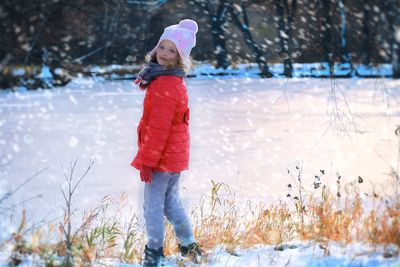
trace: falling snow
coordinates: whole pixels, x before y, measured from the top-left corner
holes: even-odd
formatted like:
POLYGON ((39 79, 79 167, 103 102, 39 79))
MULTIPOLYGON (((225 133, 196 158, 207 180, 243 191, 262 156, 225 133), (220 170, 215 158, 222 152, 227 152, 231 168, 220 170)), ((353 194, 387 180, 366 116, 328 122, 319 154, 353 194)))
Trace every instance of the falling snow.
MULTIPOLYGON (((333 176, 338 170, 348 182, 360 175, 368 181, 361 189, 365 192, 371 191, 371 184, 381 185, 389 180, 390 163, 395 166, 397 140, 393 133, 400 116, 400 107, 394 104, 398 100, 400 81, 379 79, 380 80, 346 79, 328 80, 307 78, 286 80, 285 79, 233 78, 209 78, 187 79, 191 111, 191 155, 190 170, 182 174, 182 197, 188 209, 198 204, 201 197, 208 193, 212 180, 227 183, 241 201, 261 201, 272 203, 286 197, 289 180, 286 170, 300 163, 304 166, 305 183, 312 184, 315 172, 325 168, 333 176), (333 102, 332 92, 336 92, 336 102, 333 102)), ((52 166, 48 170, 28 183, 12 197, 25 199, 38 194, 44 195, 24 204, 32 221, 41 219, 49 214, 56 217, 62 211, 63 201, 59 186, 64 183, 63 168, 79 158, 79 168, 83 169, 92 156, 96 161, 94 167, 77 192, 75 200, 79 209, 87 210, 96 206, 105 195, 119 196, 125 191, 135 212, 140 216, 142 203, 142 185, 137 171, 129 165, 136 151, 136 127, 141 115, 144 92, 134 87, 130 81, 108 82, 97 82, 90 78, 73 80, 67 87, 48 90, 9 92, 0 92, 0 157, 1 193, 14 188, 39 170, 52 166)), ((274 257, 270 247, 243 253, 248 257, 240 258, 217 252, 215 262, 208 266, 221 266, 221 262, 235 261, 245 264, 259 257, 274 257)), ((314 249, 304 249, 291 250, 295 259, 314 256, 314 249)), ((339 262, 350 260, 350 256, 339 259, 336 253, 330 260, 339 262)), ((285 262, 278 258, 275 266, 284 266, 285 262)), ((376 256, 368 259, 374 262, 382 260, 376 256)), ((321 267, 329 259, 321 259, 321 267)))

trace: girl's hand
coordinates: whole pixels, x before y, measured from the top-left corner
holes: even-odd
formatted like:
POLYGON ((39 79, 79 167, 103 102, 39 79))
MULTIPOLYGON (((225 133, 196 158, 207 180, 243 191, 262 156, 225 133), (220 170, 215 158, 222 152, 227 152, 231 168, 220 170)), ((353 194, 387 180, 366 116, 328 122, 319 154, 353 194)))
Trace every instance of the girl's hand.
POLYGON ((147 183, 151 183, 152 181, 152 168, 148 167, 143 165, 140 171, 140 173, 141 181, 147 183))

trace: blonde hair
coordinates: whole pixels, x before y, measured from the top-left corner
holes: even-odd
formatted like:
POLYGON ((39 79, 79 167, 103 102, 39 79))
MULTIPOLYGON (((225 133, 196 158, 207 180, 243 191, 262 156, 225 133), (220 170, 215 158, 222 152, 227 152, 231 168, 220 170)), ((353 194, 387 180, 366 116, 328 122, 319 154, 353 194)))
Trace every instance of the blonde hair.
MULTIPOLYGON (((180 68, 184 70, 187 74, 191 69, 193 69, 197 62, 190 56, 188 62, 185 63, 180 55, 178 53, 177 59, 166 66, 168 68, 180 68)), ((157 52, 155 52, 151 55, 150 53, 146 54, 145 59, 146 63, 153 62, 157 62, 156 55, 157 52)))

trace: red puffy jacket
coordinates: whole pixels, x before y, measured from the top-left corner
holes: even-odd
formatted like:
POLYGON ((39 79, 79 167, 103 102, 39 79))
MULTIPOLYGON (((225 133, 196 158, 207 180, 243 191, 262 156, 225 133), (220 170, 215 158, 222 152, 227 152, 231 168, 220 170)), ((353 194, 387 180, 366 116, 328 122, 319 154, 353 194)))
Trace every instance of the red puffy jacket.
POLYGON ((147 90, 144 100, 144 108, 142 117, 137 130, 138 134, 138 151, 131 165, 140 171, 142 165, 150 167, 155 171, 170 172, 180 172, 188 169, 190 144, 189 125, 189 118, 190 114, 188 106, 188 96, 185 82, 183 78, 175 76, 160 76, 151 82, 147 90))

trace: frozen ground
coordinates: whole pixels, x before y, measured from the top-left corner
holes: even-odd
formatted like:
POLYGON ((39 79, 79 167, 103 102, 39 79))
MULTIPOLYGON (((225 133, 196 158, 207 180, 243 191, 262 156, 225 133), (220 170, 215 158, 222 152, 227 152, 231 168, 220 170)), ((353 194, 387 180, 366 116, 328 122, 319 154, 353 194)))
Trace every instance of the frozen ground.
MULTIPOLYGON (((222 248, 218 247, 212 251, 207 252, 208 256, 207 264, 196 265, 190 264, 184 266, 233 267, 240 267, 244 266, 251 267, 264 267, 268 266, 275 267, 376 267, 396 267, 400 266, 400 257, 386 257, 382 255, 388 255, 394 251, 388 248, 384 251, 382 247, 372 247, 361 244, 355 244, 344 247, 335 243, 330 243, 325 246, 311 242, 292 242, 282 246, 282 250, 276 250, 271 246, 264 246, 249 250, 240 249, 232 253, 228 253, 222 248)), ((125 264, 112 259, 104 259, 92 266, 137 267, 143 266, 138 264, 125 264)), ((176 267, 183 266, 179 256, 169 256, 164 262, 164 267, 176 267)), ((40 266, 40 259, 33 257, 28 257, 18 266, 23 267, 40 266)), ((8 254, 0 252, 0 267, 8 267, 1 264, 2 257, 8 254)))
MULTIPOLYGON (((361 176, 365 181, 361 186, 362 192, 370 192, 376 183, 376 191, 388 193, 393 189, 388 173, 397 163, 398 140, 393 132, 400 120, 400 81, 383 79, 338 79, 333 81, 328 79, 255 79, 245 78, 205 79, 188 79, 191 114, 191 170, 182 174, 182 196, 189 210, 197 204, 200 198, 209 192, 212 180, 227 183, 236 194, 237 199, 244 203, 248 200, 272 203, 287 196, 287 183, 293 182, 286 169, 295 170, 295 166, 302 166, 305 184, 311 188, 314 175, 321 169, 327 170, 323 182, 334 186, 336 172, 340 172, 344 181, 350 182, 361 176)), ((78 189, 74 199, 76 215, 96 206, 106 194, 117 198, 125 192, 133 211, 126 210, 120 217, 128 216, 133 212, 141 214, 142 185, 136 170, 129 166, 136 151, 136 127, 140 118, 144 93, 131 85, 129 81, 108 82, 92 79, 76 79, 66 87, 49 90, 10 92, 0 92, 0 196, 15 189, 38 171, 50 167, 27 183, 2 205, 8 209, 2 215, 0 240, 14 230, 9 222, 17 218, 22 206, 26 208, 30 223, 56 219, 62 214, 63 200, 60 187, 65 187, 63 168, 68 171, 70 163, 78 159, 77 177, 86 168, 91 157, 95 159, 94 167, 78 189)), ((219 261, 208 266, 264 266, 256 263, 262 259, 274 261, 272 247, 251 251, 244 259, 218 252, 219 261)), ((343 262, 349 261, 350 265, 331 265, 327 261, 336 261, 340 254, 314 262, 312 266, 360 266, 350 254, 343 262)), ((302 248, 297 248, 292 259, 278 260, 277 266, 283 266, 290 260, 292 266, 305 266, 310 264, 297 263, 303 256, 302 248)), ((360 260, 374 261, 382 256, 378 255, 360 260)), ((314 254, 314 248, 306 248, 305 255, 314 254)))
MULTIPOLYGON (((312 183, 314 175, 324 168, 327 172, 323 182, 334 184, 336 172, 340 172, 345 181, 351 181, 361 176, 367 181, 361 187, 368 193, 372 184, 382 184, 390 180, 388 175, 391 166, 396 167, 398 143, 394 131, 400 116, 399 93, 400 81, 377 79, 345 79, 332 81, 328 79, 232 79, 218 79, 188 80, 191 112, 191 170, 182 174, 183 195, 188 205, 196 204, 200 197, 209 192, 211 179, 227 183, 241 200, 274 201, 285 197, 288 182, 292 179, 287 173, 287 168, 295 171, 295 165, 303 165, 303 177, 308 184, 312 183)), ((63 200, 60 188, 65 185, 63 169, 68 170, 70 163, 79 157, 77 175, 86 167, 91 156, 96 160, 94 167, 79 188, 75 198, 76 207, 87 209, 96 206, 105 194, 117 197, 125 191, 137 213, 141 212, 141 183, 137 171, 129 165, 136 151, 136 127, 140 118, 144 93, 131 85, 129 81, 113 82, 98 82, 92 79, 74 80, 66 88, 13 93, 0 92, 0 194, 13 190, 36 172, 47 167, 52 167, 40 174, 18 191, 8 206, 36 196, 41 196, 25 203, 30 218, 54 217, 61 210, 63 200)))

